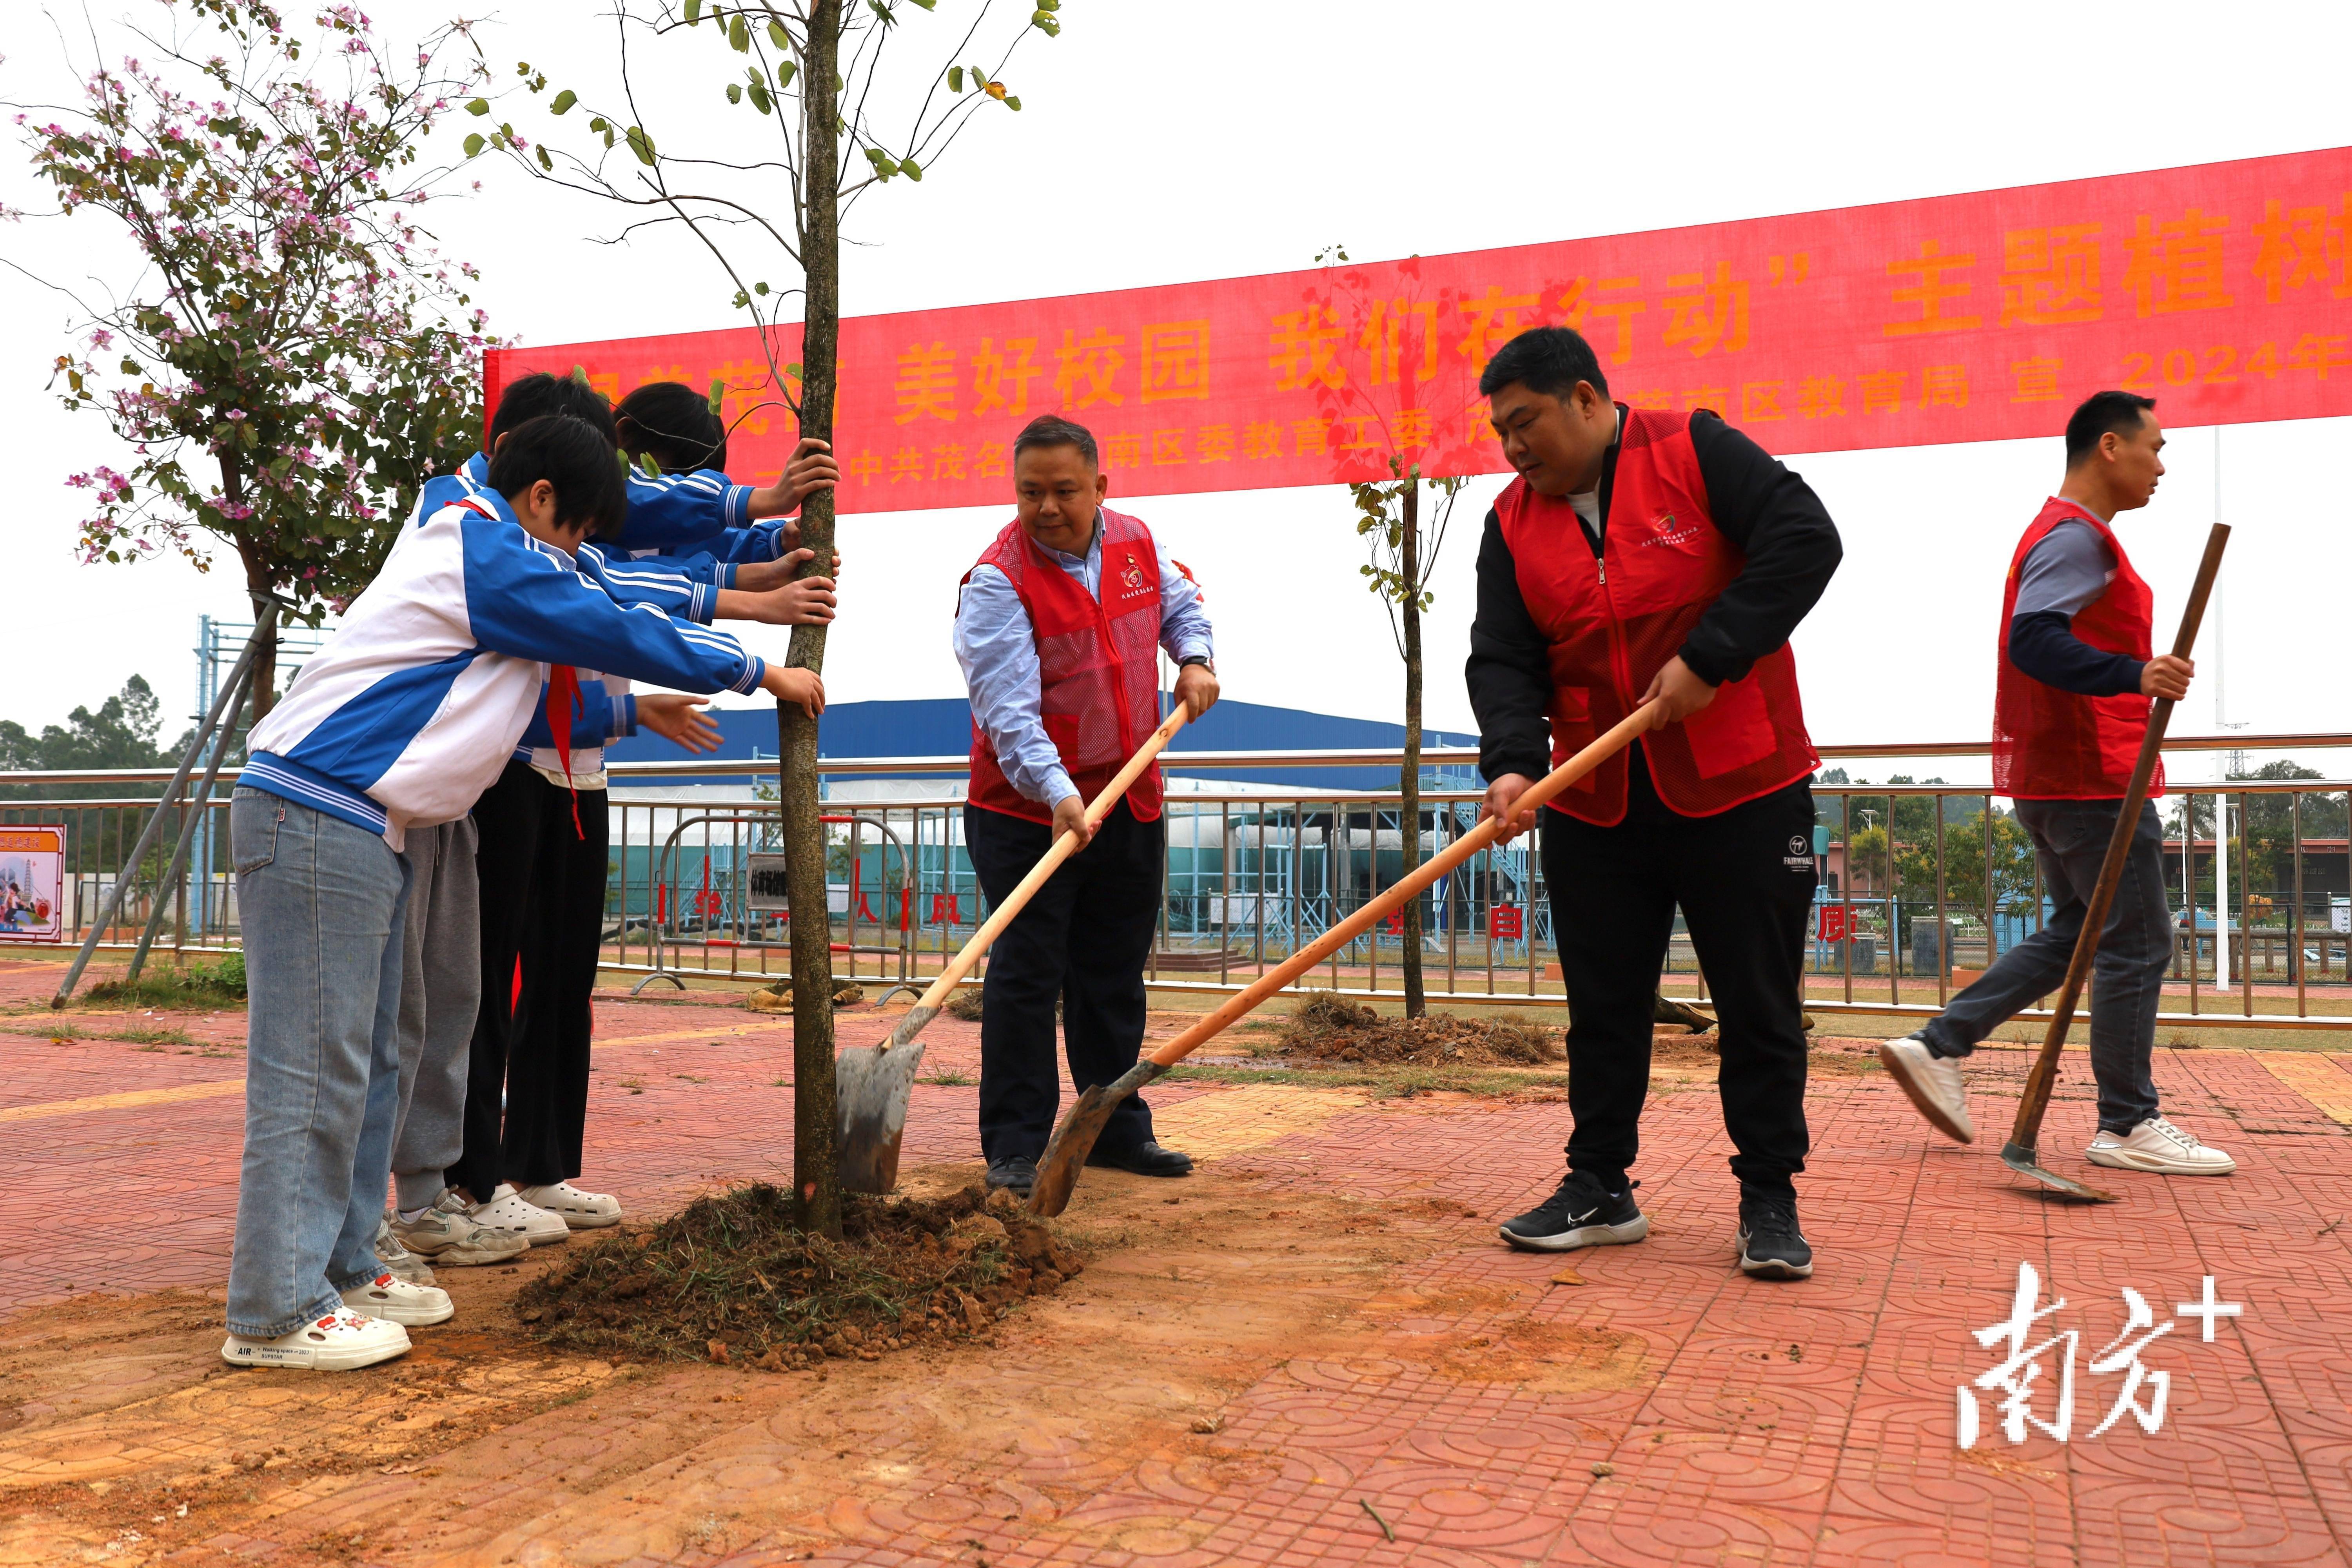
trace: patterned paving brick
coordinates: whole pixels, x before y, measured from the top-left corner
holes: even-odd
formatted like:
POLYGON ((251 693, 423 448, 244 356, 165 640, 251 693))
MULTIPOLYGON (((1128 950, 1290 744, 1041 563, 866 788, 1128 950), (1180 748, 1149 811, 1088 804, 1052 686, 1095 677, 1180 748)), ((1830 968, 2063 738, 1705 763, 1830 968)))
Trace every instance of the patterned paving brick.
MULTIPOLYGON (((2124 1202, 2095 1208, 2054 1202, 2002 1172, 1990 1152, 1936 1140, 1878 1077, 1821 1077, 1810 1099, 1816 1152, 1801 1194, 1820 1270, 1799 1286, 1749 1282, 1732 1267, 1736 1196, 1714 1095, 1696 1089, 1653 1100, 1639 1170, 1652 1240, 1557 1259, 1498 1247, 1494 1223, 1542 1196, 1558 1173, 1566 1108, 1549 1101, 1367 1101, 1361 1094, 1283 1087, 1162 1086, 1163 1133, 1269 1194, 1337 1193, 1419 1217, 1436 1245, 1329 1304, 1346 1331, 1259 1367, 1226 1394, 1214 1433, 1137 1458, 1101 1435, 1169 1396, 1153 1367, 1105 1378, 985 1465, 943 1458, 915 1433, 943 1418, 919 1384, 897 1385, 841 1422, 877 1478, 848 1489, 763 1418, 683 1420, 653 1384, 613 1394, 594 1431, 550 1411, 477 1441, 436 1531, 398 1561, 661 1564, 1214 1563, 1613 1564, 2346 1564, 2352 1510, 2352 1068, 2322 1055, 2165 1050, 2158 1070, 2173 1117, 2239 1156, 2236 1177, 2197 1183, 2101 1172, 2124 1202), (2023 1263, 2067 1306, 2036 1331, 2077 1333, 2071 1440, 2002 1436, 1997 1390, 1981 1394, 1978 1447, 1956 1447, 1956 1390, 1999 1359, 1977 1336, 2006 1315, 2023 1263), (2094 1439, 2123 1382, 2088 1365, 2125 1327, 2128 1288, 2170 1329, 2142 1357, 2168 1379, 2163 1424, 2151 1434, 2126 1414, 2094 1439), (2244 1311, 2207 1340, 2175 1310, 2210 1277, 2244 1311), (491 1531, 468 1524, 465 1500, 529 1519, 491 1531), (748 1521, 715 1536, 696 1521, 748 1521)), ((236 1015, 167 1019, 195 1044, 51 1038, 41 1016, 0 1018, 0 1311, 86 1290, 216 1285, 225 1272, 241 1106, 236 1015)), ((712 1184, 789 1170, 790 1028, 702 995, 599 1003, 586 1183, 658 1213, 712 1184)), ((206 1425, 206 1398, 126 1364, 100 1415, 68 1417, 78 1441, 0 1457, 0 1486, 119 1468, 206 1425)), ((912 1161, 972 1157, 977 1029, 939 1022, 909 1121, 912 1161)), ((269 1562, 323 1530, 354 1528, 409 1506, 424 1482, 373 1474, 363 1483, 285 1498, 282 1513, 209 1549, 269 1562)), ((2021 1053, 1979 1056, 1977 1114, 1992 1140, 2011 1113, 2021 1053)), ((2093 1123, 2074 1061, 2042 1143, 2069 1170, 2093 1123)), ((0 1005, 44 995, 54 973, 0 968, 0 1005)), ((887 1018, 845 1014, 845 1042, 878 1039, 887 1018)), ((2056 1363, 2046 1357, 2032 1410, 2051 1415, 2056 1363)), ((89 1036, 156 1026, 77 1016, 89 1036)), ((994 1374, 1016 1390, 1027 1363, 1010 1354, 994 1374)))

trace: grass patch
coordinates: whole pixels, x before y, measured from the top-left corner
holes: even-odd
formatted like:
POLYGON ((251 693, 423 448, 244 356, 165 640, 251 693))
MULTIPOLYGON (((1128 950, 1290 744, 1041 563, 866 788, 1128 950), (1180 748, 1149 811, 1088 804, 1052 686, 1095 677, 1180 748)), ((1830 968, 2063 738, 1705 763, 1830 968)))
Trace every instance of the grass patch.
POLYGON ((992 1205, 978 1184, 943 1198, 886 1200, 845 1194, 844 1239, 838 1243, 795 1228, 796 1206, 788 1193, 763 1183, 696 1202, 656 1227, 607 1234, 517 1293, 516 1315, 551 1346, 644 1360, 698 1359, 776 1371, 803 1369, 829 1358, 873 1360, 912 1345, 982 1335, 1020 1298, 1053 1291, 1084 1266, 1052 1233, 1006 1195, 992 1205))
POLYGON ((956 1069, 940 1069, 932 1076, 917 1081, 940 1086, 969 1086, 976 1083, 976 1079, 956 1069))
POLYGON ((242 953, 229 953, 215 963, 192 962, 181 967, 148 968, 134 981, 110 980, 92 986, 79 999, 84 1005, 183 1007, 245 1003, 247 996, 246 967, 242 953))

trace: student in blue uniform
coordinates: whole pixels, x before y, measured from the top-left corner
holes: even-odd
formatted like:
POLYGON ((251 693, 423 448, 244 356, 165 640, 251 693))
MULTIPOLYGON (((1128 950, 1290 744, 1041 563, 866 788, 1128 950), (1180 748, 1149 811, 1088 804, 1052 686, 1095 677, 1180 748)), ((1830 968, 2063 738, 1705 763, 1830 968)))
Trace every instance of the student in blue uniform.
POLYGON ((444 1321, 452 1310, 446 1294, 384 1273, 370 1249, 388 1177, 398 1070, 397 1037, 408 871, 400 854, 407 831, 462 816, 512 751, 540 699, 540 665, 604 664, 630 677, 693 691, 765 690, 819 712, 823 685, 806 671, 770 667, 727 635, 643 607, 623 608, 579 573, 571 552, 593 531, 617 530, 627 503, 610 444, 593 425, 555 416, 527 422, 501 442, 486 476, 494 497, 453 502, 398 538, 379 575, 249 739, 250 757, 232 800, 232 837, 250 989, 247 1124, 223 1356, 233 1364, 341 1371, 385 1360, 407 1349, 405 1325, 444 1321))

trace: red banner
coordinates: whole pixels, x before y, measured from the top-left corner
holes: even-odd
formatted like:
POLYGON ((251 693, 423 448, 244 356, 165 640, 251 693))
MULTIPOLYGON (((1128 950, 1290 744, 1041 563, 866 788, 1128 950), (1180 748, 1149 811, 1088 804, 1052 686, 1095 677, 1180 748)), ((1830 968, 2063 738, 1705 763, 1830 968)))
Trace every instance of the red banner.
MULTIPOLYGON (((1533 323, 1571 324, 1593 342, 1615 396, 1636 406, 1712 408, 1780 454, 2055 435, 2080 397, 2108 385, 2156 395, 2168 425, 2230 423, 2352 414, 2352 149, 2335 150, 1632 235, 1139 289, 845 320, 835 433, 850 512, 1006 502, 1010 439, 1031 416, 1060 411, 1096 431, 1118 495, 1319 484, 1385 476, 1392 455, 1435 474, 1494 473, 1506 468, 1475 386, 1495 348, 1533 323)), ((752 330, 736 330, 494 352, 486 371, 492 397, 509 376, 581 364, 614 397, 652 379, 727 384, 731 469, 740 480, 772 480, 794 435, 752 330)), ((799 359, 799 328, 779 332, 778 364, 799 359)))

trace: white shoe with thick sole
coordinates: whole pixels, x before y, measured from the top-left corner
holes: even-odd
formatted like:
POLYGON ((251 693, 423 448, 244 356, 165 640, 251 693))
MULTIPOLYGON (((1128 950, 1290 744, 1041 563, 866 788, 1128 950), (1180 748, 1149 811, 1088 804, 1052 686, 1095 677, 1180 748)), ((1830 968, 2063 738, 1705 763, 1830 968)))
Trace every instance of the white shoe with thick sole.
POLYGON ((447 1292, 436 1287, 411 1284, 386 1271, 369 1280, 343 1290, 341 1297, 348 1309, 404 1326, 426 1326, 445 1321, 454 1315, 454 1305, 447 1292))
POLYGON ((526 1203, 562 1217, 572 1229, 599 1228, 619 1224, 624 1216, 622 1206, 615 1196, 580 1190, 565 1181, 551 1184, 520 1188, 518 1194, 526 1203))
POLYGON ((1963 1144, 1974 1142, 1973 1125, 1968 1110, 1965 1085, 1958 1060, 1937 1056, 1921 1035, 1916 1033, 1883 1043, 1879 1054, 1882 1065, 1922 1115, 1939 1131, 1963 1144))
POLYGON ((302 1325, 273 1340, 231 1333, 222 1347, 223 1359, 234 1366, 323 1371, 349 1371, 369 1366, 404 1354, 412 1347, 404 1327, 392 1321, 345 1310, 302 1325))
POLYGON ((2129 1134, 2121 1137, 2101 1129, 2084 1152, 2091 1163, 2107 1167, 2168 1174, 2224 1175, 2236 1170, 2234 1159, 2220 1150, 2202 1144, 2197 1138, 2158 1116, 2139 1123, 2129 1134))
POLYGON ((526 1201, 511 1184, 500 1184, 488 1201, 473 1206, 467 1212, 476 1224, 489 1229, 521 1237, 533 1247, 567 1239, 571 1230, 564 1219, 526 1201))

